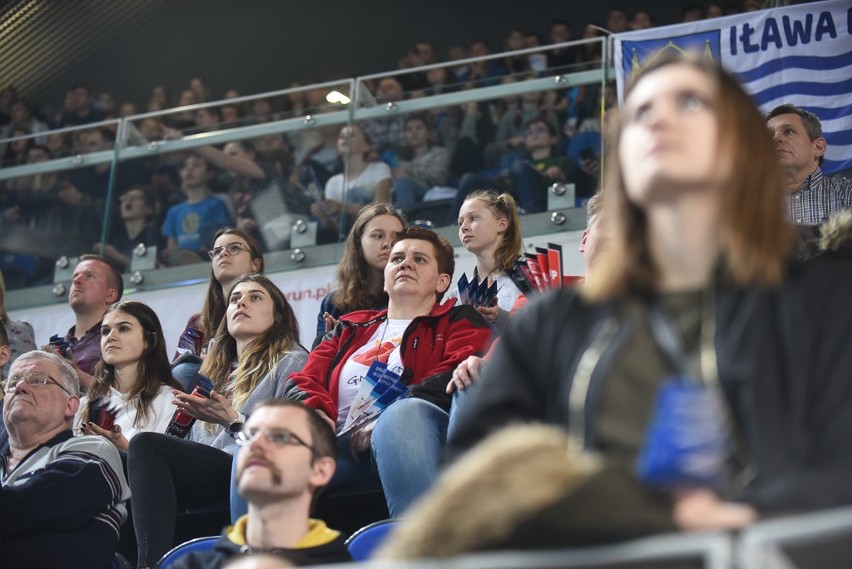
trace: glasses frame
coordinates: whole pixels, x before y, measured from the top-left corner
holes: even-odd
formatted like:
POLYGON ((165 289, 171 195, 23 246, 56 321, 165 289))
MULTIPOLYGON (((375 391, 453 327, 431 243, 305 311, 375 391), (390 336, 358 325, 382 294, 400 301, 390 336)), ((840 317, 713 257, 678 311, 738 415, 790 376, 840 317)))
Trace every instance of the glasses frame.
POLYGON ((247 447, 256 439, 258 435, 262 435, 269 444, 278 448, 283 448, 287 446, 302 446, 310 450, 313 455, 317 455, 314 447, 310 445, 297 435, 287 430, 264 430, 258 429, 251 433, 251 429, 245 427, 234 436, 236 444, 241 447, 247 447), (283 437, 280 441, 273 440, 276 437, 283 437))
POLYGON ((24 380, 29 386, 44 386, 52 384, 56 385, 70 396, 75 396, 70 391, 57 380, 45 372, 39 371, 33 371, 25 376, 10 376, 3 384, 3 391, 8 394, 15 392, 19 383, 24 380), (12 381, 15 377, 20 378, 11 385, 12 381), (39 380, 34 376, 40 376, 39 380))
POLYGON ((215 247, 207 252, 210 259, 214 260, 220 256, 223 252, 227 252, 229 256, 233 256, 237 255, 243 251, 251 252, 250 248, 245 244, 238 242, 233 242, 220 247, 215 247))

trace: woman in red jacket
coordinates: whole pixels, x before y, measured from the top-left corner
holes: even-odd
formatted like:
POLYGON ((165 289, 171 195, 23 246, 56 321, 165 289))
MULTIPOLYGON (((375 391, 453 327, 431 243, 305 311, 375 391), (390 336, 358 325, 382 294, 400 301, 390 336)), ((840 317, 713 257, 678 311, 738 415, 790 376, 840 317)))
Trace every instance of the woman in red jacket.
POLYGON ((290 376, 286 389, 287 395, 312 407, 334 425, 339 441, 352 451, 342 453, 335 476, 327 491, 350 486, 383 488, 391 515, 396 516, 429 487, 437 471, 438 462, 445 441, 450 401, 446 388, 454 368, 468 356, 483 351, 490 338, 490 329, 480 314, 468 305, 456 306, 453 300, 441 305, 440 300, 449 286, 454 269, 453 249, 445 238, 427 229, 411 227, 398 234, 384 273, 389 300, 388 309, 383 311, 357 311, 342 316, 331 337, 320 343, 311 354, 303 370, 290 376), (406 388, 404 397, 390 405, 377 418, 354 428, 350 428, 360 400, 359 387, 366 378, 385 368, 395 374, 406 388))

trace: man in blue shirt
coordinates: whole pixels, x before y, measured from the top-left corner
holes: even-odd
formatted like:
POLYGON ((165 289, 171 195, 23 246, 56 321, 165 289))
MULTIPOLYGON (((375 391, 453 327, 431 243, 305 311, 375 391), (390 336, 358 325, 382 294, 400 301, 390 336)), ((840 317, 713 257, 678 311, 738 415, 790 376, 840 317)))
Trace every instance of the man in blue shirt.
POLYGON ((214 175, 214 171, 204 159, 195 155, 190 155, 184 161, 180 170, 183 191, 187 197, 186 201, 173 206, 168 210, 162 233, 167 239, 167 246, 163 256, 164 261, 169 265, 192 261, 196 262, 203 259, 207 250, 212 246, 213 236, 218 229, 232 224, 232 218, 224 201, 211 195, 209 184, 214 175))

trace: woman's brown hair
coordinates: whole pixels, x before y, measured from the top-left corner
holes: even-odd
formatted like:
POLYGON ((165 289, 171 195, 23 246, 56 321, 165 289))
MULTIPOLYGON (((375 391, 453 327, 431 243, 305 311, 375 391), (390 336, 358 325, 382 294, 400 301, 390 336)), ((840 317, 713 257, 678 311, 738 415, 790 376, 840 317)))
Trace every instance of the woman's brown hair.
MULTIPOLYGON (((145 304, 137 301, 120 301, 110 306, 105 313, 122 312, 136 319, 141 327, 145 346, 137 365, 137 379, 128 392, 129 400, 136 409, 135 427, 140 428, 146 425, 150 417, 150 404, 155 399, 162 385, 181 390, 180 384, 173 379, 170 363, 167 354, 161 324, 154 310, 145 304)), ((93 370, 93 381, 87 393, 88 402, 83 411, 83 418, 88 416, 89 406, 99 399, 108 395, 111 387, 116 387, 117 381, 114 366, 100 359, 93 370)))
POLYGON ((200 369, 200 373, 210 378, 216 391, 228 397, 234 409, 240 409, 255 388, 268 373, 273 370, 280 359, 289 351, 299 346, 299 327, 294 313, 283 292, 268 278, 259 274, 249 274, 241 277, 235 281, 229 292, 229 297, 237 285, 246 282, 254 282, 261 286, 269 295, 273 303, 273 324, 249 344, 238 358, 236 341, 229 332, 227 318, 222 319, 208 353, 200 369), (237 367, 231 372, 232 363, 237 360, 237 367))
MULTIPOLYGON (((719 124, 718 156, 731 164, 729 179, 723 182, 719 224, 724 277, 736 285, 756 284, 774 286, 780 283, 794 244, 793 227, 785 220, 781 173, 774 147, 763 120, 751 98, 729 74, 716 65, 691 58, 673 57, 656 60, 638 75, 625 95, 625 101, 629 99, 632 89, 648 75, 670 65, 686 65, 709 77, 716 87, 716 97, 712 105, 719 124)), ((603 192, 604 204, 600 222, 606 226, 609 237, 606 250, 592 274, 586 280, 585 295, 592 300, 606 300, 632 293, 646 294, 654 291, 659 275, 650 254, 645 212, 629 200, 618 154, 622 122, 619 118, 607 146, 617 154, 607 162, 603 192)))
POLYGON ((495 268, 506 274, 510 273, 514 268, 514 264, 520 255, 523 247, 521 232, 521 224, 517 204, 513 197, 507 193, 498 194, 492 190, 478 190, 470 194, 465 198, 465 202, 476 199, 483 202, 496 218, 506 218, 508 223, 500 244, 495 251, 495 268))
POLYGON ((343 312, 348 312, 354 310, 371 308, 387 303, 387 295, 382 288, 371 290, 369 280, 369 274, 370 268, 363 253, 361 242, 366 226, 375 218, 382 215, 389 215, 399 220, 404 229, 407 224, 405 218, 389 204, 379 203, 366 206, 360 212, 344 244, 344 249, 337 270, 337 287, 332 296, 333 303, 343 312))
MULTIPOLYGON (((227 303, 223 293, 221 284, 216 279, 212 268, 208 287, 199 321, 199 325, 206 342, 214 337, 225 314, 227 303)), ((214 235, 213 244, 221 235, 233 235, 245 241, 248 247, 251 259, 259 261, 259 266, 256 273, 264 273, 265 271, 262 249, 258 241, 248 234, 240 230, 232 228, 222 228, 214 235)))

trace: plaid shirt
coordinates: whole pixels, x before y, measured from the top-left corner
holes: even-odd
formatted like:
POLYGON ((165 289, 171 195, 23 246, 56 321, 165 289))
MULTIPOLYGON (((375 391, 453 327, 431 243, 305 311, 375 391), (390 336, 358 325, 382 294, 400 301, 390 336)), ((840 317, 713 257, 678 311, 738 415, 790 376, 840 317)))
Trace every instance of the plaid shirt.
POLYGON ((843 209, 852 208, 852 180, 845 178, 824 176, 821 170, 818 166, 815 171, 804 179, 800 189, 787 196, 787 215, 789 220, 797 224, 820 224, 829 218, 832 214, 843 209))

